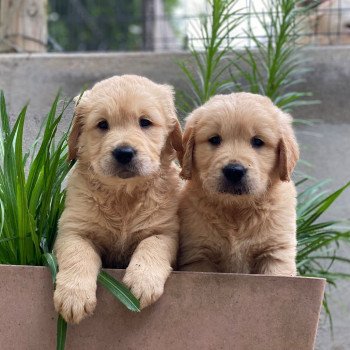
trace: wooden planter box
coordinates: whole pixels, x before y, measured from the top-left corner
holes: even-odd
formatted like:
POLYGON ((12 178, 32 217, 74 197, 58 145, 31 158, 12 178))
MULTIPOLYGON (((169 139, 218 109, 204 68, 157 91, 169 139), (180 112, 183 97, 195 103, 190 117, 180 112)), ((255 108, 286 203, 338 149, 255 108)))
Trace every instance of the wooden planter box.
MULTIPOLYGON (((139 349, 146 350, 199 349, 270 350, 313 349, 325 284, 324 279, 277 277, 249 275, 179 272, 174 272, 168 280, 163 297, 154 305, 138 313, 132 313, 126 309, 106 291, 99 286, 97 296, 98 304, 94 315, 76 326, 69 326, 67 336, 66 349, 76 350, 83 349, 139 349)), ((12 266, 0 265, 0 349, 5 350, 11 349, 22 350, 55 349, 56 339, 56 315, 52 300, 53 290, 50 272, 44 267, 12 266)), ((115 277, 121 280, 124 270, 107 270, 115 277)))

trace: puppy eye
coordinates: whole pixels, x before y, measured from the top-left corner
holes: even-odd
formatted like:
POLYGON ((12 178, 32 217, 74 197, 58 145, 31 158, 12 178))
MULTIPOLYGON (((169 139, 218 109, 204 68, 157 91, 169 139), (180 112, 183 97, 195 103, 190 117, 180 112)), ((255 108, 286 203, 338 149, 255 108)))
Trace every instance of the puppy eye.
POLYGON ((253 148, 259 148, 263 146, 264 144, 264 143, 261 139, 257 137, 253 137, 251 140, 251 144, 253 148))
POLYGON ((101 120, 103 121, 100 121, 97 125, 98 128, 102 130, 107 130, 109 129, 109 125, 107 121, 105 120, 101 120))
POLYGON ((153 123, 149 120, 145 118, 140 118, 139 123, 140 127, 143 128, 147 128, 151 126, 152 124, 153 123))
POLYGON ((222 140, 221 141, 221 137, 219 135, 215 135, 217 136, 214 136, 208 139, 208 142, 213 145, 220 145, 222 140))

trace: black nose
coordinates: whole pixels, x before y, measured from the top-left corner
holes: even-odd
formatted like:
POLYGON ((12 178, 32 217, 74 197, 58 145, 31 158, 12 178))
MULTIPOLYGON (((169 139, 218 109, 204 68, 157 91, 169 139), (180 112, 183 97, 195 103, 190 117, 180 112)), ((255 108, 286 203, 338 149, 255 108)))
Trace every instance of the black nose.
POLYGON ((222 169, 222 170, 227 180, 234 184, 235 184, 239 183, 244 176, 247 171, 247 169, 241 165, 239 164, 229 164, 222 169))
POLYGON ((118 162, 122 164, 126 164, 130 163, 136 152, 132 147, 124 146, 123 147, 119 147, 113 150, 112 153, 114 157, 118 162))

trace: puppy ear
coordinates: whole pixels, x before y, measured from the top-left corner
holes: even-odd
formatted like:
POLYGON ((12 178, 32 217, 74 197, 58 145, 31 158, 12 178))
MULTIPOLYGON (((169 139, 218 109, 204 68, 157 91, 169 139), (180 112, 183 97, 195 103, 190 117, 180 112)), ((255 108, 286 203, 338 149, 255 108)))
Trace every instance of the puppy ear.
POLYGON ((184 153, 184 151, 182 143, 182 132, 180 124, 177 118, 174 122, 173 130, 171 132, 169 137, 170 137, 171 144, 177 153, 177 157, 180 163, 181 164, 182 164, 184 153))
POLYGON ((183 138, 183 143, 184 153, 181 164, 182 168, 182 172, 181 170, 180 175, 183 179, 189 180, 192 176, 193 154, 195 141, 194 143, 194 131, 193 127, 188 127, 185 131, 183 138))
POLYGON ((282 181, 290 181, 292 173, 296 165, 299 158, 299 149, 297 141, 291 124, 292 120, 291 116, 287 114, 283 113, 281 117, 283 118, 282 128, 282 136, 279 142, 278 149, 279 176, 282 181))
POLYGON ((68 138, 68 161, 72 161, 76 159, 77 158, 78 148, 78 140, 81 133, 81 129, 83 124, 83 118, 82 109, 80 103, 88 97, 90 93, 90 91, 85 91, 84 93, 77 96, 73 99, 75 106, 74 116, 72 124, 72 128, 70 134, 68 138))
POLYGON ((176 110, 174 102, 174 95, 175 95, 173 86, 168 85, 161 85, 163 91, 165 95, 165 109, 167 114, 171 119, 173 123, 172 130, 169 135, 170 142, 173 148, 177 153, 177 157, 180 163, 182 163, 183 153, 184 153, 182 143, 182 130, 179 122, 177 118, 176 110))
POLYGON ((75 160, 77 156, 78 148, 78 140, 81 133, 82 123, 82 116, 77 115, 75 114, 72 125, 72 127, 68 140, 68 160, 69 162, 75 160))

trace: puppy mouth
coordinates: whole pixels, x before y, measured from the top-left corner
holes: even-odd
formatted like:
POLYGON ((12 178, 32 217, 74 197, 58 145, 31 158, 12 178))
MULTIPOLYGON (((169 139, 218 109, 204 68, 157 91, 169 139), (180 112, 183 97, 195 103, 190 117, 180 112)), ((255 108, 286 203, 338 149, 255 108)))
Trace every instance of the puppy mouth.
POLYGON ((234 195, 244 195, 249 194, 250 190, 247 184, 247 168, 241 164, 236 162, 232 162, 224 166, 221 170, 221 180, 219 183, 219 193, 226 193, 234 195))
POLYGON ((116 177, 122 179, 128 179, 136 177, 147 177, 153 175, 158 172, 159 166, 156 164, 152 163, 149 161, 144 161, 141 159, 136 158, 126 164, 122 164, 111 157, 107 159, 103 159, 99 162, 98 167, 98 172, 107 177, 116 177))
POLYGON ((250 194, 250 191, 248 187, 244 184, 238 185, 233 185, 235 186, 228 184, 221 184, 219 187, 219 188, 218 192, 223 194, 240 195, 245 195, 250 194))
POLYGON ((125 166, 118 166, 113 162, 108 162, 108 163, 101 166, 100 168, 103 175, 109 177, 117 177, 121 179, 127 179, 135 177, 140 175, 138 169, 134 166, 131 164, 129 164, 125 166))
POLYGON ((120 171, 120 170, 116 172, 115 176, 116 176, 122 179, 127 179, 135 177, 139 175, 139 174, 134 171, 130 170, 124 170, 120 171))
POLYGON ((225 194, 238 195, 236 196, 252 194, 251 193, 251 189, 248 185, 247 181, 245 180, 240 181, 236 183, 231 183, 233 182, 228 181, 224 178, 219 182, 218 191, 220 193, 225 194))

